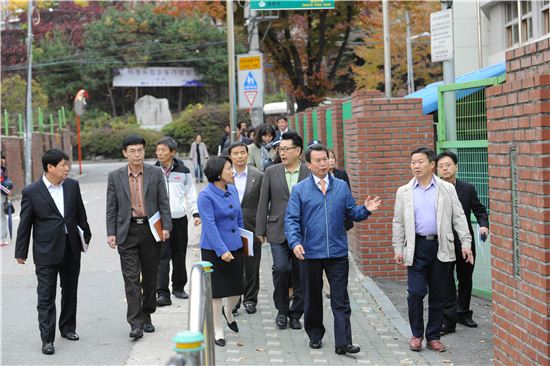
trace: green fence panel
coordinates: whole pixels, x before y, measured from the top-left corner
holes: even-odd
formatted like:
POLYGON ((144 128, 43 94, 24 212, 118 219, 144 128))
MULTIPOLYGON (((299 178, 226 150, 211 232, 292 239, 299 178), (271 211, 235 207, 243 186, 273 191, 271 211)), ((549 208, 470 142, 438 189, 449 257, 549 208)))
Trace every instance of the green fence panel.
POLYGON ((49 115, 50 129, 50 133, 53 134, 55 133, 54 125, 54 121, 53 114, 51 114, 49 115))
POLYGON ((22 114, 18 114, 18 134, 21 138, 24 134, 23 125, 23 121, 22 114))
POLYGON ((346 122, 352 118, 352 100, 348 100, 342 104, 342 128, 343 140, 344 162, 344 166, 345 168, 347 164, 346 151, 346 122))
POLYGON ((297 113, 295 116, 295 129, 298 134, 300 134, 300 128, 299 117, 297 113))
POLYGON ((4 132, 5 136, 8 136, 9 134, 9 115, 7 109, 5 109, 4 112, 4 132))
POLYGON ((325 113, 326 129, 326 145, 329 149, 333 149, 333 137, 332 116, 332 109, 327 109, 325 113))
POLYGON ((312 120, 313 138, 314 140, 318 140, 318 122, 317 109, 314 109, 312 112, 312 120))
MULTIPOLYGON (((466 181, 474 185, 478 193, 481 203, 490 211, 490 204, 488 194, 488 153, 486 103, 485 89, 489 86, 495 85, 503 81, 504 77, 497 77, 471 82, 446 85, 438 88, 438 108, 437 151, 452 150, 457 154, 459 163, 458 178, 466 181), (445 93, 453 93, 455 100, 456 130, 456 140, 447 140, 446 135, 447 130, 444 97, 445 93)), ((474 216, 472 214, 472 222, 474 229, 474 236, 472 245, 476 245, 476 263, 473 278, 473 294, 491 299, 491 272, 490 245, 489 241, 484 243, 479 240, 478 225, 474 216)))

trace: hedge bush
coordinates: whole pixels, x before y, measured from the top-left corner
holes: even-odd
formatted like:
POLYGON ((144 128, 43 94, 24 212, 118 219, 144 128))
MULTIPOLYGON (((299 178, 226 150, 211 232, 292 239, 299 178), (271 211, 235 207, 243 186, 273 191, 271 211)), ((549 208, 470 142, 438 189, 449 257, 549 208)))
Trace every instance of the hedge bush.
MULTIPOLYGON (((163 133, 173 137, 178 143, 178 149, 180 152, 189 153, 190 147, 197 134, 201 135, 203 141, 206 145, 210 154, 217 154, 218 146, 222 138, 224 127, 229 123, 229 103, 217 104, 204 105, 200 104, 190 105, 183 111, 169 124, 162 129, 163 133)), ((243 111, 238 111, 237 116, 237 121, 245 121, 250 125, 248 112, 243 111)))

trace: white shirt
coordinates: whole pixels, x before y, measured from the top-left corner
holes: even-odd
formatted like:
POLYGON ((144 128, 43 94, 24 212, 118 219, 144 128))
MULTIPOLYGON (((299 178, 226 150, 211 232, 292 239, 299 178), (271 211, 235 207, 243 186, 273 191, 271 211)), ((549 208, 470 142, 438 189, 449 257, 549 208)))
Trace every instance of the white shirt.
POLYGON ((45 175, 43 175, 43 181, 51 196, 54 201, 55 204, 62 216, 64 217, 64 197, 63 186, 62 181, 58 186, 54 185, 47 179, 45 175))
MULTIPOLYGON (((64 217, 64 199, 63 182, 56 186, 51 183, 46 177, 46 175, 43 175, 42 179, 52 198, 56 206, 63 217, 64 217)), ((65 224, 65 233, 69 233, 68 232, 67 228, 65 224)))
POLYGON ((239 197, 239 201, 242 202, 246 186, 248 168, 247 166, 244 171, 241 173, 239 173, 235 170, 234 182, 238 192, 239 197))
MULTIPOLYGON (((313 175, 314 180, 316 184, 322 192, 322 188, 320 183, 321 179, 322 178, 316 177, 318 176, 313 175)), ((329 184, 329 174, 327 174, 322 180, 326 181, 325 182, 325 186, 326 190, 328 190, 329 184)))

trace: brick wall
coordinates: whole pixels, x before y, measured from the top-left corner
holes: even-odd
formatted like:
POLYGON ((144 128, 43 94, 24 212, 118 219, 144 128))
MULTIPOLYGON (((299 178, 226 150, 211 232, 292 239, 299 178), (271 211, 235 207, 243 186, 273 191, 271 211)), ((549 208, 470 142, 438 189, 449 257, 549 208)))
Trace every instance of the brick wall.
MULTIPOLYGON (((32 181, 38 179, 43 172, 41 158, 44 152, 53 147, 63 149, 72 159, 72 147, 71 143, 72 133, 69 129, 64 129, 61 135, 57 134, 41 133, 34 133, 32 140, 32 152, 31 156, 32 166, 32 181)), ((24 187, 25 176, 24 165, 24 142, 23 138, 12 136, 2 136, 2 153, 6 156, 8 175, 14 183, 14 193, 19 194, 24 187)))
POLYGON ((326 145, 327 144, 326 123, 326 114, 327 106, 322 106, 317 108, 317 139, 321 141, 322 143, 326 145))
POLYGON ((491 203, 491 237, 494 351, 495 365, 550 365, 550 322, 549 318, 550 270, 550 81, 550 57, 549 38, 506 52, 507 76, 505 83, 487 90, 489 186, 489 196, 491 203), (510 150, 515 147, 517 174, 513 179, 510 150), (512 183, 517 180, 517 205, 515 210, 512 203, 512 183), (514 247, 519 249, 519 273, 514 272, 514 247), (514 222, 516 226, 517 239, 514 245, 514 222))
MULTIPOLYGON (((310 108, 311 109, 307 109, 304 113, 306 121, 305 124, 306 128, 305 129, 305 133, 303 133, 304 140, 307 140, 307 142, 311 142, 313 139, 313 132, 312 113, 312 109, 310 108)), ((303 126, 303 118, 301 121, 303 126)))
POLYGON ((346 124, 346 155, 347 171, 352 182, 353 195, 359 202, 363 202, 367 195, 379 195, 384 202, 380 209, 367 220, 357 224, 350 232, 349 239, 350 249, 360 264, 363 273, 376 277, 400 278, 407 274, 403 266, 395 265, 391 239, 394 199, 398 187, 408 182, 413 177, 409 167, 410 151, 419 146, 433 147, 433 137, 432 118, 422 114, 422 103, 420 99, 384 98, 381 93, 370 91, 359 91, 353 94, 353 119, 346 124))
MULTIPOLYGON (((337 166, 343 169, 344 167, 344 135, 342 117, 342 100, 334 100, 332 105, 330 107, 332 111, 332 118, 333 140, 333 149, 336 155, 337 161, 337 166)), ((321 141, 325 143, 325 139, 321 141)))

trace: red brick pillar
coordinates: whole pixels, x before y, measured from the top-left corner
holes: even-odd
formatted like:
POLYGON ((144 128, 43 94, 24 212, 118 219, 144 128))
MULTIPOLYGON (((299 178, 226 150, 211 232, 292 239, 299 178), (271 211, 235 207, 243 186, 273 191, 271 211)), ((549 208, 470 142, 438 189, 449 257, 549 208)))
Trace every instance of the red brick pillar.
POLYGON ((332 120, 333 142, 333 149, 336 155, 337 161, 337 166, 343 169, 345 164, 344 157, 344 143, 343 139, 344 133, 343 129, 342 112, 342 106, 343 100, 334 100, 332 105, 329 107, 332 111, 332 120))
MULTIPOLYGON (((304 140, 307 140, 308 143, 312 141, 313 139, 313 129, 312 112, 312 108, 308 108, 304 113, 306 121, 305 126, 306 124, 306 128, 303 134, 304 140)), ((302 126, 303 124, 303 119, 302 121, 302 126)))
POLYGON ((21 192, 24 187, 24 182, 23 139, 15 136, 4 136, 2 139, 3 149, 2 151, 6 158, 8 176, 12 181, 14 185, 14 191, 16 194, 21 192))
POLYGON ((321 141, 325 146, 327 145, 326 124, 326 111, 328 107, 326 106, 320 106, 322 107, 318 107, 316 112, 317 118, 317 139, 321 141))
POLYGON ((487 110, 489 181, 491 236, 494 364, 499 365, 550 365, 550 323, 549 319, 550 269, 550 108, 550 57, 549 38, 506 52, 507 70, 507 81, 503 84, 487 89, 487 110))
POLYGON ((367 195, 379 195, 384 203, 369 219, 357 224, 350 234, 350 248, 365 274, 376 277, 400 278, 406 275, 405 267, 395 264, 391 239, 394 201, 398 187, 408 182, 412 177, 410 169, 410 151, 419 146, 433 147, 433 138, 432 117, 423 115, 421 99, 387 98, 380 97, 380 93, 373 93, 361 91, 353 94, 353 116, 347 125, 346 136, 346 149, 347 171, 352 182, 353 194, 359 203, 364 201, 367 195))

